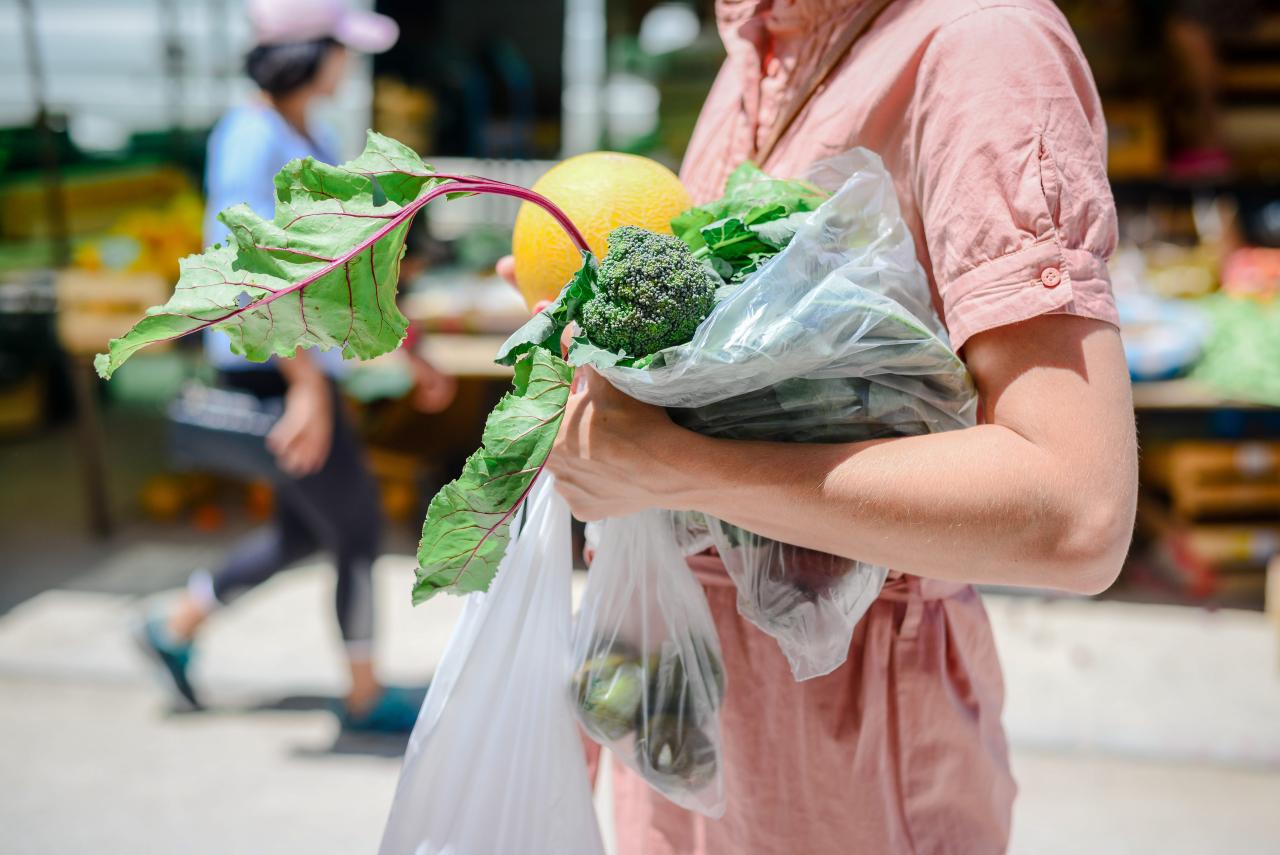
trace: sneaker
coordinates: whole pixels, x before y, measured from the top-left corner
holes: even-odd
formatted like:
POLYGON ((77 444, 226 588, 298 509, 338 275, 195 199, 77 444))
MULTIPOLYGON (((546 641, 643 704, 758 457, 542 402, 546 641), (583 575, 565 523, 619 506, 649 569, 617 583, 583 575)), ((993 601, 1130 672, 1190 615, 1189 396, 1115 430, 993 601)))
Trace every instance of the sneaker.
POLYGON ((192 708, 198 708, 200 704, 188 677, 188 672, 194 651, 191 642, 177 642, 172 639, 163 616, 157 613, 151 613, 135 628, 135 638, 141 649, 161 666, 160 671, 171 691, 192 708))
POLYGON ((344 708, 339 714, 341 724, 344 729, 355 731, 389 733, 407 733, 412 730, 425 696, 425 690, 399 687, 386 687, 376 702, 363 714, 355 715, 344 708))

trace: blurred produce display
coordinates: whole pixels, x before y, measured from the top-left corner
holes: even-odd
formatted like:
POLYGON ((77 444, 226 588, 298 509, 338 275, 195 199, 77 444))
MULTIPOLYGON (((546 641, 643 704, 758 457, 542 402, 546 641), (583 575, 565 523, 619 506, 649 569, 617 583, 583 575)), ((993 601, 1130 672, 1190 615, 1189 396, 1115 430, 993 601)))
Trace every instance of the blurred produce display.
POLYGON ((1151 293, 1166 297, 1197 297, 1210 293, 1218 287, 1220 260, 1214 246, 1201 244, 1189 248, 1165 243, 1157 243, 1145 249, 1148 265, 1148 282, 1151 293))
POLYGON ((1168 299, 1142 293, 1121 294, 1117 298, 1124 346, 1131 377, 1136 381, 1166 380, 1183 374, 1200 356, 1210 328, 1209 320, 1192 302, 1168 299))
POLYGON ((80 269, 91 271, 123 271, 154 274, 175 282, 179 272, 178 260, 188 255, 200 252, 203 247, 203 200, 189 189, 184 189, 164 203, 130 209, 120 215, 104 233, 77 243, 72 265, 80 269))
POLYGON ((1221 287, 1224 292, 1235 296, 1280 299, 1280 249, 1254 247, 1239 249, 1231 253, 1224 264, 1221 287))
POLYGON ((200 531, 217 532, 233 520, 260 523, 270 518, 274 504, 274 493, 270 484, 260 480, 243 482, 205 473, 185 472, 178 474, 163 472, 150 476, 140 487, 137 497, 140 509, 148 519, 157 522, 180 522, 188 524, 200 531))
POLYGON ((439 107, 435 96, 425 87, 408 84, 394 77, 382 75, 374 80, 373 124, 380 132, 399 140, 416 151, 427 152, 436 150, 432 131, 439 107))
MULTIPOLYGON (((125 166, 86 164, 66 169, 61 179, 61 190, 68 231, 72 236, 80 236, 111 228, 129 208, 150 209, 162 208, 179 195, 194 193, 192 182, 185 171, 175 166, 159 165, 141 165, 125 166)), ((50 237, 51 221, 46 210, 48 199, 45 178, 37 173, 25 173, 0 185, 0 237, 10 241, 50 237)))
MULTIPOLYGON (((1216 293, 1197 301, 1197 307, 1209 317, 1210 331, 1203 355, 1191 371, 1192 377, 1219 391, 1224 397, 1267 404, 1280 407, 1280 298, 1265 300, 1216 293)), ((1269 288, 1276 288, 1274 280, 1269 288)))
POLYGON ((1112 179, 1140 179, 1159 178, 1164 168, 1164 140, 1159 113, 1155 105, 1149 102, 1111 101, 1103 104, 1108 130, 1108 168, 1112 179))
POLYGON ((529 313, 519 292, 491 271, 477 274, 461 268, 440 268, 428 272, 410 284, 408 292, 402 299, 402 307, 408 317, 423 330, 430 332, 508 334, 528 320, 529 313))
POLYGON ((46 273, 36 272, 12 277, 0 283, 0 438, 32 433, 42 425, 52 379, 47 368, 56 358, 58 346, 55 335, 55 304, 52 277, 46 273))
POLYGON ((1280 295, 1280 9, 1265 3, 1063 3, 1097 78, 1108 123, 1109 169, 1118 212, 1121 246, 1110 263, 1134 391, 1142 453, 1141 491, 1135 544, 1116 595, 1163 601, 1260 608, 1268 563, 1280 567, 1280 295))
POLYGON ((140 312, 166 298, 172 289, 172 279, 154 272, 135 273, 80 270, 72 269, 59 273, 55 282, 58 305, 58 337, 64 349, 71 354, 91 356, 101 349, 102 343, 127 331, 140 312))

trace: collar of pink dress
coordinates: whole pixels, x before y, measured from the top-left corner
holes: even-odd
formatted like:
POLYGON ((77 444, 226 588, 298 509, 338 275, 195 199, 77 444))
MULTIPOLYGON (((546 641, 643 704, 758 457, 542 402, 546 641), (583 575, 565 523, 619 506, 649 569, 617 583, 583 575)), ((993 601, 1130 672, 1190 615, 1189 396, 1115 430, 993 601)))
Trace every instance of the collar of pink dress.
POLYGON ((742 107, 750 133, 749 138, 735 141, 739 158, 745 158, 760 141, 762 130, 770 127, 782 109, 794 81, 807 79, 817 66, 830 43, 843 33, 845 26, 866 0, 716 0, 717 26, 728 55, 742 80, 742 107))

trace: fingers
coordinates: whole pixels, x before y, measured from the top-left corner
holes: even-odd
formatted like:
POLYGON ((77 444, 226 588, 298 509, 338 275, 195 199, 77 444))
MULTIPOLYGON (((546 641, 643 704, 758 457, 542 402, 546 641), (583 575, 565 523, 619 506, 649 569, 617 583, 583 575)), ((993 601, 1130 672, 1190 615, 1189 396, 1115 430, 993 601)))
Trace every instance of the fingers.
POLYGON ((283 471, 295 478, 305 476, 308 472, 308 459, 297 449, 291 448, 278 458, 278 463, 283 471))
POLYGON ((305 424, 300 424, 292 420, 282 419, 267 436, 266 445, 276 458, 277 464, 283 472, 293 477, 302 477, 318 471, 324 464, 328 454, 328 436, 320 431, 308 430, 305 424))
POLYGON ((314 470, 314 453, 307 445, 299 435, 277 452, 277 463, 284 472, 294 477, 301 477, 314 470))
POLYGON ((451 405, 456 395, 456 381, 451 377, 441 377, 431 388, 426 397, 424 411, 433 414, 443 412, 451 405))
POLYGON ((278 456, 282 455, 290 443, 292 436, 297 433, 290 421, 282 418, 271 429, 266 437, 265 444, 271 453, 278 456))
POLYGON ((444 411, 451 405, 456 396, 457 386, 456 380, 452 376, 439 374, 421 378, 415 389, 413 396, 413 405, 419 411, 428 414, 434 414, 444 411))
POLYGON ((453 403, 457 392, 457 381, 451 376, 442 376, 436 386, 435 391, 432 412, 437 413, 444 411, 453 403))
POLYGON ((322 443, 313 440, 296 444, 286 456, 285 463, 286 471, 295 477, 302 477, 312 474, 322 468, 326 456, 327 450, 322 443))
POLYGON ((576 393, 585 393, 590 391, 593 378, 597 377, 596 373, 591 366, 584 365, 577 368, 574 373, 571 388, 571 392, 576 393))
POLYGON ((295 440, 294 442, 281 447, 275 452, 277 464, 283 472, 294 477, 299 477, 304 474, 305 457, 299 447, 299 443, 295 440))
POLYGON ((496 274, 513 287, 517 286, 515 271, 515 263, 513 255, 506 255, 499 259, 495 266, 496 274))

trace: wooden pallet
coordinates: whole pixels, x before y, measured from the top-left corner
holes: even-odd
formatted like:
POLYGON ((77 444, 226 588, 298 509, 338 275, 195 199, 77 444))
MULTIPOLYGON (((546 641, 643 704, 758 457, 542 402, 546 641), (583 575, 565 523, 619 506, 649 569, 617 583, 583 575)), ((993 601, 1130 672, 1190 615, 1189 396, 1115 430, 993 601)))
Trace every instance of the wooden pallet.
POLYGON ((1225 516, 1245 516, 1280 519, 1280 442, 1266 441, 1212 442, 1208 441, 1183 441, 1144 450, 1142 473, 1144 484, 1167 491, 1175 513, 1185 519, 1225 516))

